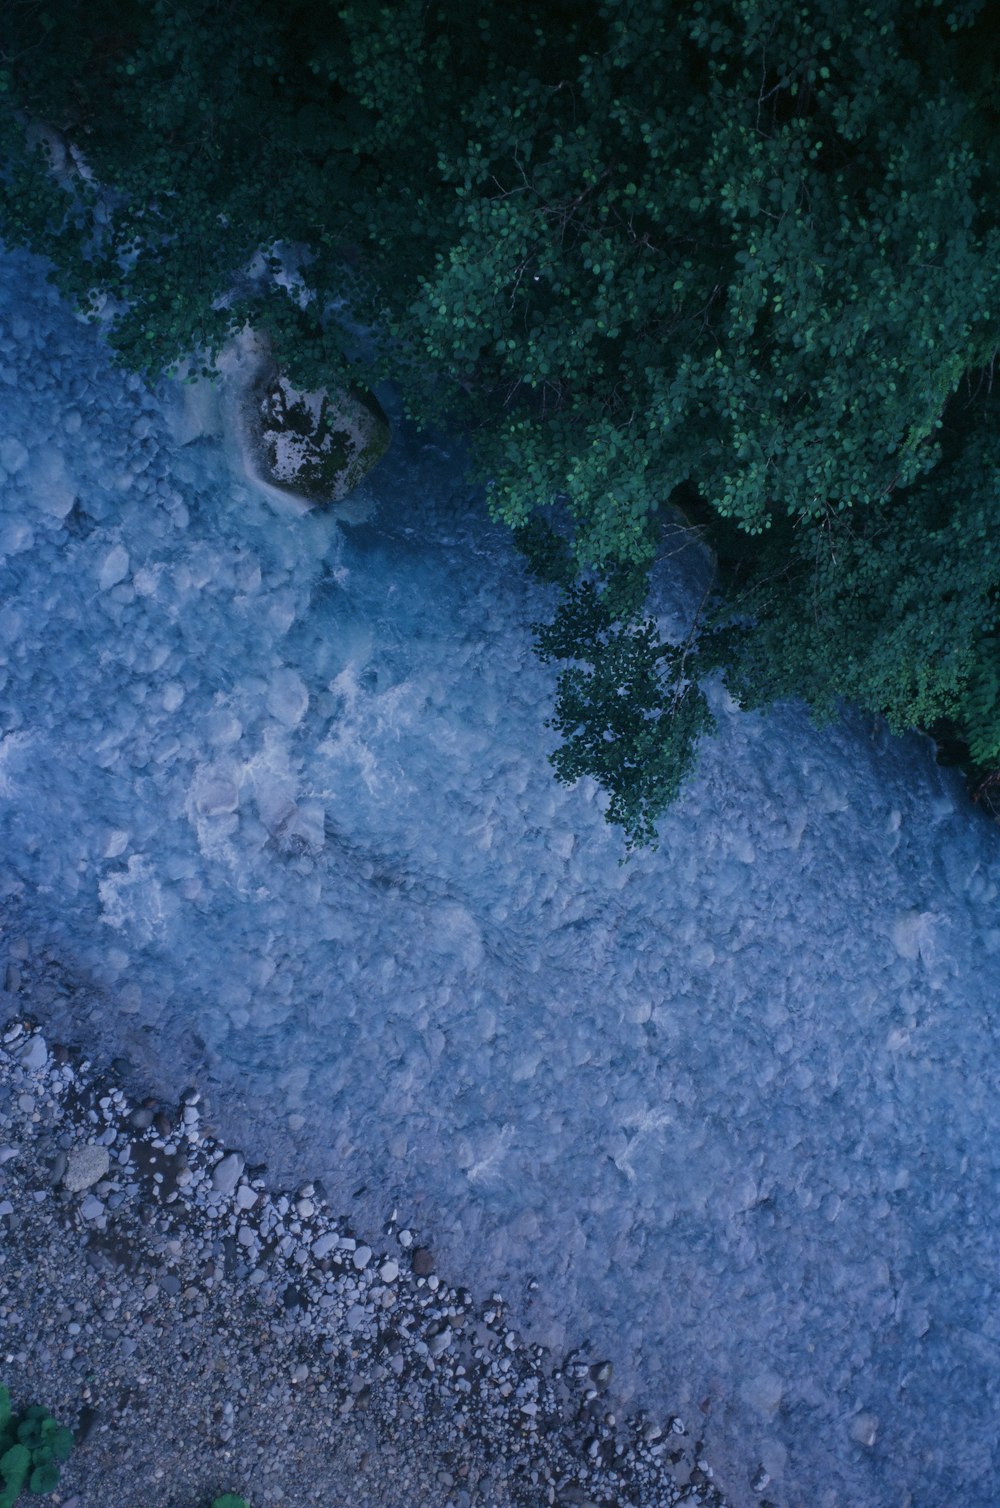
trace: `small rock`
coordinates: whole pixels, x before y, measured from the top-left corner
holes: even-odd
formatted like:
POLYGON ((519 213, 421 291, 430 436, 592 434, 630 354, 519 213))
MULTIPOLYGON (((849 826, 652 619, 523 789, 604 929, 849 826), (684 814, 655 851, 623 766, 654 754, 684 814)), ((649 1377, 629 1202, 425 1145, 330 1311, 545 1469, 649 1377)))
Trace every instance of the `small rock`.
POLYGON ((18 1055, 18 1059, 22 1066, 30 1070, 38 1070, 44 1067, 48 1058, 48 1051, 44 1038, 40 1035, 36 1034, 29 1039, 26 1045, 21 1048, 18 1055))
POLYGON ((94 1195, 87 1195, 81 1203, 80 1208, 83 1218, 87 1220, 95 1220, 104 1214, 104 1203, 94 1195))
POLYGON ((105 1146, 86 1145, 68 1151, 66 1168, 63 1177, 63 1185, 71 1192, 79 1192, 101 1180, 108 1172, 110 1165, 110 1154, 105 1146))
POLYGON ((429 1249, 425 1247, 414 1247, 412 1254, 412 1267, 415 1275, 426 1277, 434 1271, 434 1259, 429 1249))
POLYGON ((860 1444, 867 1447, 873 1446, 876 1440, 879 1420, 871 1413, 863 1412, 854 1417, 851 1423, 851 1434, 853 1439, 860 1444))
POLYGON ((128 573, 130 561, 128 551, 120 544, 115 546, 109 551, 102 564, 98 580, 99 588, 102 592, 106 591, 123 580, 128 573))
POLYGON ((397 1279, 399 1272, 399 1268, 398 1263, 394 1260, 388 1259, 379 1267, 379 1276, 383 1282, 390 1283, 397 1279))
POLYGON ((20 440, 13 436, 8 436, 0 441, 0 464, 8 474, 12 475, 22 470, 29 458, 29 452, 20 440))
POLYGON ((372 1251, 370 1247, 366 1245, 360 1245, 355 1250, 353 1256, 353 1263, 356 1269, 360 1271, 366 1267, 372 1256, 372 1251))
POLYGON ((212 1171, 212 1186, 215 1191, 227 1195, 232 1193, 236 1187, 238 1180, 244 1169, 245 1160, 240 1152, 232 1152, 224 1156, 212 1171))

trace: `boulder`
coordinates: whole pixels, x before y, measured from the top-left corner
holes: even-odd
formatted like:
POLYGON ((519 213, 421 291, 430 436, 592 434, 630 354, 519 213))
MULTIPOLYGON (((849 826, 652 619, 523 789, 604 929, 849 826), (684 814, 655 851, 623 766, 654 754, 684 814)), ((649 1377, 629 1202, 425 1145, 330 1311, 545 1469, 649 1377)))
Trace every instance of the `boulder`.
POLYGON ((246 391, 243 419, 247 448, 253 468, 263 481, 314 504, 335 503, 354 490, 387 450, 390 438, 389 424, 375 397, 356 388, 307 391, 296 390, 272 362, 265 361, 246 391))

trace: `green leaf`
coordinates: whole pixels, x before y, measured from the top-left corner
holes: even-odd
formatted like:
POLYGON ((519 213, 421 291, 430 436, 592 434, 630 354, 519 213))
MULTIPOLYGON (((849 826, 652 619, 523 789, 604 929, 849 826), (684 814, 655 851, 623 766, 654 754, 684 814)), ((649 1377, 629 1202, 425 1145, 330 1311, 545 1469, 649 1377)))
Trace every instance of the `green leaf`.
POLYGON ((29 1489, 32 1494, 43 1495, 53 1492, 58 1485, 59 1479, 59 1467, 53 1463, 47 1463, 38 1466, 32 1473, 29 1482, 29 1489))

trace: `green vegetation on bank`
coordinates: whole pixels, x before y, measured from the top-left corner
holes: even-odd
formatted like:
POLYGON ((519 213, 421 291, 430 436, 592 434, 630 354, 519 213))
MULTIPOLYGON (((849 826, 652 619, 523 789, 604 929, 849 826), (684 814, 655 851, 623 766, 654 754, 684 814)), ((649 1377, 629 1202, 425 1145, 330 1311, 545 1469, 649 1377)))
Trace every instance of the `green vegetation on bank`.
MULTIPOLYGON (((0 1384, 0 1508, 13 1508, 23 1490, 35 1495, 47 1495, 55 1490, 59 1482, 59 1466, 69 1458, 74 1446, 74 1437, 69 1429, 58 1424, 43 1405, 31 1405, 20 1415, 13 1414, 8 1388, 0 1384)), ((245 1499, 237 1494, 227 1493, 214 1498, 211 1508, 250 1508, 245 1499)))
POLYGON ((947 730, 985 775, 1000 764, 1000 434, 993 380, 1000 339, 1000 14, 983 0, 826 0, 809 8, 788 0, 545 0, 480 7, 444 0, 226 5, 219 0, 8 0, 0 20, 0 232, 53 258, 60 286, 80 303, 117 312, 108 337, 127 364, 155 375, 197 349, 206 362, 245 321, 267 331, 280 364, 302 388, 393 377, 415 419, 465 428, 494 512, 514 529, 538 571, 561 582, 560 606, 538 635, 541 653, 562 666, 552 724, 565 740, 552 758, 559 778, 597 777, 630 844, 650 841, 711 722, 699 684, 714 671, 745 706, 799 696, 822 718, 845 697, 900 729, 947 730), (678 505, 717 557, 712 592, 680 644, 663 643, 646 606, 646 579, 678 505), (267 272, 279 246, 304 248, 303 276, 315 296, 303 308, 267 272), (87 166, 52 175, 52 141, 72 145, 87 166), (347 311, 376 331, 363 361, 347 311))
POLYGON ((60 1464, 67 1460, 73 1449, 74 1439, 69 1429, 58 1424, 42 1405, 31 1405, 20 1415, 13 1414, 8 1388, 0 1385, 0 1508, 13 1508, 23 1490, 38 1496, 54 1492, 59 1482, 60 1464))

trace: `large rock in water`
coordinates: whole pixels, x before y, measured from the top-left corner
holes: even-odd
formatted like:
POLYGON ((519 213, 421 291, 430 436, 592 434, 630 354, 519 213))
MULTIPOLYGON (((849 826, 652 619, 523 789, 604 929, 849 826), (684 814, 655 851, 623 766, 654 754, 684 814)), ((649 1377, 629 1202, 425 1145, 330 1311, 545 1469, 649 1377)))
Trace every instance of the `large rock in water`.
POLYGON ((243 421, 251 462, 263 481, 315 504, 336 503, 357 487, 386 451, 390 438, 389 424, 375 397, 356 389, 319 390, 307 392, 296 390, 271 362, 266 362, 249 386, 245 397, 243 421))

